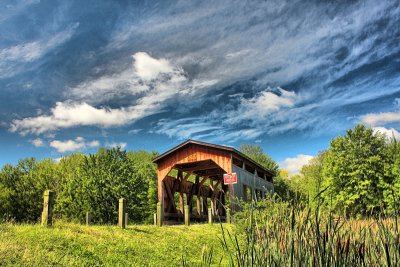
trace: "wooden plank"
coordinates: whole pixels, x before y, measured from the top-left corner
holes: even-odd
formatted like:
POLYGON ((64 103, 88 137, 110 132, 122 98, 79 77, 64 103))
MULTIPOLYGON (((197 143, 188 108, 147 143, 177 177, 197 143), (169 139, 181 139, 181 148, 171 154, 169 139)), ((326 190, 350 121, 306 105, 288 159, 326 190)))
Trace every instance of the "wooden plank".
POLYGON ((168 209, 166 210, 170 211, 170 206, 172 206, 173 212, 174 210, 176 213, 176 209, 174 201, 174 197, 169 186, 167 182, 164 181, 164 186, 165 188, 169 199, 168 204, 168 209))

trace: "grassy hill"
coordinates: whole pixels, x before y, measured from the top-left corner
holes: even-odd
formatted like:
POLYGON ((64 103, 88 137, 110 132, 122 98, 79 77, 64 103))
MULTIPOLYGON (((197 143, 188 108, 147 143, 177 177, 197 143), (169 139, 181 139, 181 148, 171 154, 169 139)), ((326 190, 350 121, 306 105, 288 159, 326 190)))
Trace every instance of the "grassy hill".
MULTIPOLYGON (((41 266, 164 266, 182 266, 182 255, 185 255, 185 262, 196 265, 201 263, 202 250, 206 244, 208 251, 212 246, 214 263, 219 263, 223 253, 219 237, 221 233, 220 225, 216 224, 211 226, 206 224, 187 226, 171 226, 159 228, 154 226, 144 225, 131 225, 124 230, 120 229, 115 226, 85 226, 69 223, 59 222, 49 229, 38 225, 24 224, 20 225, 8 224, 0 224, 0 266, 6 265, 41 266)), ((223 225, 227 229, 232 229, 232 225, 223 225)), ((223 264, 228 259, 222 259, 223 264)))

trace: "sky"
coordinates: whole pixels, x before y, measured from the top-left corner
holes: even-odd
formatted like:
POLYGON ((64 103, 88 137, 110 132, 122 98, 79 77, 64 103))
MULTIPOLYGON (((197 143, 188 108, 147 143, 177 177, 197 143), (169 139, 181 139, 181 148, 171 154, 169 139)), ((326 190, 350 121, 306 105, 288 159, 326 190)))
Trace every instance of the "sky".
POLYGON ((320 151, 328 148, 331 139, 360 123, 391 136, 400 137, 400 1, 231 1, 113 1, 1 0, 0 15, 0 165, 17 163, 19 159, 29 157, 58 159, 73 152, 95 153, 99 147, 121 147, 127 150, 145 149, 163 152, 188 139, 192 139, 236 147, 245 143, 258 144, 282 167, 293 173, 320 151))

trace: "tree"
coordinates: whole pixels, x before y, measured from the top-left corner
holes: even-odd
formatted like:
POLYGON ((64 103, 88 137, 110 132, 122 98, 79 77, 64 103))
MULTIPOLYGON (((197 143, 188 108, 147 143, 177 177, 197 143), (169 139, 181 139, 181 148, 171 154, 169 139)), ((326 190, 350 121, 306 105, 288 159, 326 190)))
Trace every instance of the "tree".
POLYGON ((387 187, 387 181, 384 168, 388 161, 386 150, 385 137, 379 134, 374 134, 373 130, 362 125, 358 125, 353 129, 348 130, 345 136, 340 136, 332 140, 328 151, 325 156, 323 170, 324 181, 322 186, 328 188, 323 194, 325 201, 338 211, 343 211, 347 214, 367 215, 371 212, 376 212, 380 211, 384 202, 383 189, 387 187))
POLYGON ((279 165, 267 155, 265 154, 263 150, 259 144, 255 145, 249 144, 242 144, 239 149, 240 153, 241 152, 255 161, 267 169, 271 171, 274 175, 275 176, 277 176, 279 172, 279 165))
POLYGON ((308 196, 309 204, 312 207, 318 204, 318 199, 316 199, 317 195, 323 190, 322 186, 323 178, 322 173, 325 154, 327 152, 323 151, 324 152, 320 152, 318 156, 312 158, 307 164, 303 166, 300 172, 303 177, 303 193, 308 196))
POLYGON ((47 189, 56 190, 59 184, 56 173, 57 171, 57 167, 53 160, 49 159, 38 161, 34 158, 27 158, 19 161, 17 165, 13 166, 8 164, 4 166, 0 173, 0 219, 7 220, 15 220, 19 222, 27 221, 32 222, 36 221, 40 218, 43 199, 43 192, 47 189))
POLYGON ((400 144, 394 137, 388 138, 389 142, 387 145, 387 158, 388 160, 385 165, 385 175, 386 181, 384 190, 383 195, 384 193, 384 200, 387 206, 387 213, 395 213, 400 214, 400 153, 400 144))
POLYGON ((117 219, 118 203, 118 199, 122 197, 126 199, 127 203, 126 213, 128 211, 130 220, 137 222, 142 222, 149 219, 155 211, 157 198, 157 184, 156 167, 151 161, 155 154, 144 151, 134 152, 129 152, 123 151, 119 148, 115 148, 108 150, 101 147, 96 154, 86 155, 77 154, 61 159, 59 168, 62 179, 63 187, 56 201, 56 212, 65 218, 83 220, 87 211, 91 212, 93 221, 103 223, 115 223, 117 219))

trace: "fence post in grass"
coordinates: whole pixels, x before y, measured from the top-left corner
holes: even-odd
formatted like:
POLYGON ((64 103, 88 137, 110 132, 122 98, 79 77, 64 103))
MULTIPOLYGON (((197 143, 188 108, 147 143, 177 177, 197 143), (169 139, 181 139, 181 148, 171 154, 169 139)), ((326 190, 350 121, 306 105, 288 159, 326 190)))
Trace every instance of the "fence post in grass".
POLYGON ((54 201, 54 197, 55 195, 54 191, 48 190, 47 189, 44 193, 44 201, 41 221, 43 226, 51 226, 52 224, 52 213, 54 201))
POLYGON ((125 226, 128 226, 128 213, 125 213, 125 226))
POLYGON ((184 217, 185 225, 188 226, 189 226, 190 218, 189 209, 189 205, 185 205, 184 208, 184 217))
POLYGON ((228 207, 226 210, 226 223, 230 224, 231 222, 231 215, 230 210, 228 207))
POLYGON ((157 205, 157 226, 161 227, 162 225, 162 218, 163 214, 162 213, 162 209, 161 202, 158 202, 157 205))
POLYGON ((124 198, 120 198, 119 200, 119 204, 118 221, 118 226, 122 228, 123 230, 126 227, 125 222, 125 200, 124 198))
POLYGON ((153 218, 154 224, 156 227, 157 223, 157 213, 154 213, 153 218))
POLYGON ((212 212, 212 208, 208 208, 208 222, 209 224, 213 224, 212 212))
POLYGON ((91 218, 89 210, 87 213, 86 211, 86 225, 89 226, 91 222, 91 218))

